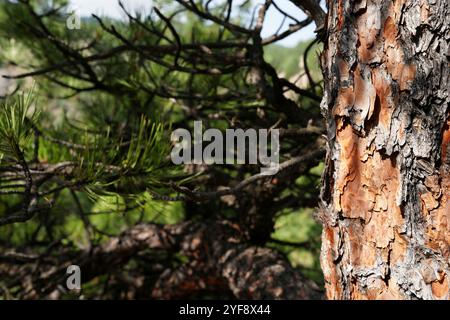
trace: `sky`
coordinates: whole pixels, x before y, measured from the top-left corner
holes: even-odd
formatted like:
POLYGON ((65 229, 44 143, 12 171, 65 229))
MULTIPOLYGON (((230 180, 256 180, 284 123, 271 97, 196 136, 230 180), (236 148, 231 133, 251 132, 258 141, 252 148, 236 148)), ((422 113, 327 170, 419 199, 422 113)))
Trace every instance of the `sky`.
MULTIPOLYGON (((116 0, 71 0, 71 9, 81 16, 89 16, 93 13, 118 18, 123 17, 123 13, 116 0)), ((262 32, 263 37, 266 37, 276 32, 283 19, 283 15, 280 13, 272 6, 267 13, 266 20, 262 32)), ((289 47, 295 46, 300 40, 307 40, 313 38, 315 26, 313 23, 278 43, 289 47)), ((136 10, 145 12, 146 13, 150 12, 153 0, 122 0, 125 7, 132 12, 136 10)), ((300 20, 304 19, 305 17, 304 13, 288 0, 277 0, 276 3, 281 9, 300 20)), ((287 28, 289 24, 286 23, 282 30, 287 28)))

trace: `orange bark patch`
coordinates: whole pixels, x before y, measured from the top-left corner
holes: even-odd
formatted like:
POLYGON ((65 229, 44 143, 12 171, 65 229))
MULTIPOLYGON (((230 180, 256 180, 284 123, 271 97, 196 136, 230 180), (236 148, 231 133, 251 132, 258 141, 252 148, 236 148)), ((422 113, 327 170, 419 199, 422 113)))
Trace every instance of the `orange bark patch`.
POLYGON ((406 90, 410 88, 413 81, 415 77, 417 69, 415 65, 407 64, 402 66, 403 67, 401 71, 400 80, 400 90, 406 90))
POLYGON ((446 296, 449 292, 449 283, 447 275, 441 271, 440 275, 440 279, 436 281, 432 282, 431 287, 433 295, 437 298, 442 298, 446 296))
POLYGON ((394 238, 394 231, 393 227, 402 221, 400 209, 397 205, 391 206, 397 202, 395 198, 399 187, 399 170, 395 162, 388 158, 384 158, 377 152, 373 153, 365 147, 367 143, 363 137, 359 137, 350 126, 346 125, 338 133, 337 138, 341 147, 339 170, 340 174, 336 183, 336 209, 342 212, 342 216, 354 219, 358 218, 365 221, 364 239, 358 239, 362 242, 370 242, 381 248, 387 247, 394 238))
MULTIPOLYGON (((376 95, 376 91, 370 80, 364 79, 360 73, 359 68, 356 68, 354 75, 354 85, 355 99, 354 103, 355 107, 359 110, 368 110, 367 117, 370 118, 372 115, 374 107, 376 95)), ((355 119, 356 123, 361 124, 366 120, 362 118, 357 118, 359 119, 355 119)), ((366 116, 364 113, 363 116, 366 116)))
MULTIPOLYGON (((450 168, 447 163, 448 149, 450 141, 450 119, 448 119, 446 125, 443 130, 441 147, 442 149, 442 162, 439 172, 426 178, 425 183, 427 191, 421 194, 422 204, 422 211, 426 225, 425 236, 426 234, 426 246, 439 253, 446 259, 450 259, 450 174, 449 172, 450 168)), ((442 298, 449 294, 449 286, 448 275, 442 272, 438 280, 431 283, 433 295, 437 298, 442 298)))
POLYGON ((421 0, 420 9, 420 18, 422 22, 426 22, 428 21, 429 13, 429 6, 426 0, 421 0))
POLYGON ((438 192, 433 192, 428 186, 429 192, 428 192, 421 195, 422 203, 422 210, 426 223, 426 232, 427 240, 426 245, 433 250, 440 251, 445 258, 450 258, 450 178, 447 172, 441 170, 441 178, 436 180, 439 181, 435 188, 439 188, 438 192))
POLYGON ((355 98, 353 88, 351 87, 342 87, 344 88, 340 88, 338 97, 336 103, 334 107, 333 114, 337 116, 344 116, 348 115, 348 107, 349 107, 353 106, 355 98))
POLYGON ((395 46, 397 39, 398 31, 395 23, 393 19, 389 16, 388 16, 385 22, 383 32, 383 36, 385 40, 385 45, 388 46, 395 46))
POLYGON ((405 255, 407 251, 407 250, 408 243, 395 227, 395 241, 393 241, 391 246, 390 249, 391 250, 390 255, 390 259, 392 264, 395 265, 396 262, 402 261, 405 259, 405 255))
POLYGON ((437 208, 439 205, 439 203, 431 193, 424 193, 426 194, 421 194, 421 198, 423 207, 423 210, 428 212, 432 210, 437 208))
POLYGON ((387 130, 390 126, 393 108, 393 104, 391 100, 392 98, 392 94, 391 85, 389 81, 384 73, 378 70, 374 70, 372 73, 372 80, 375 88, 379 103, 380 110, 378 115, 379 123, 387 130))
POLYGON ((441 151, 441 156, 442 162, 446 162, 448 145, 449 145, 450 141, 450 116, 445 126, 444 127, 442 136, 441 151))
POLYGON ((393 47, 389 47, 385 49, 385 51, 386 55, 385 55, 387 71, 388 71, 392 78, 392 79, 397 81, 401 78, 403 67, 404 69, 404 56, 403 51, 399 46, 395 46, 393 47))
POLYGON ((400 291, 397 285, 394 281, 389 281, 388 287, 386 291, 382 291, 376 298, 378 300, 401 300, 405 298, 399 294, 399 290, 400 291))
POLYGON ((327 298, 331 300, 339 298, 341 294, 340 283, 340 278, 335 267, 331 264, 337 259, 336 245, 335 240, 335 229, 329 227, 325 227, 323 231, 322 240, 322 246, 328 249, 322 251, 322 255, 326 255, 325 259, 321 259, 321 264, 324 276, 327 298))
POLYGON ((399 82, 400 90, 406 90, 410 88, 411 84, 415 77, 416 71, 416 65, 406 64, 405 62, 403 50, 400 43, 397 39, 398 33, 398 29, 396 24, 394 20, 391 16, 388 16, 385 22, 383 32, 383 37, 385 40, 385 53, 386 55, 385 60, 388 72, 390 73, 393 79, 399 82))
POLYGON ((345 60, 341 59, 337 59, 337 63, 339 68, 340 80, 347 80, 349 77, 349 68, 348 64, 345 60))
POLYGON ((377 52, 373 49, 377 41, 378 36, 380 31, 379 21, 379 17, 380 13, 377 7, 373 5, 369 5, 364 13, 359 16, 357 20, 358 46, 358 55, 360 62, 364 63, 368 63, 377 57, 377 52))
POLYGON ((375 247, 371 243, 365 242, 364 231, 364 226, 359 223, 355 223, 350 225, 347 229, 348 242, 350 243, 350 247, 349 256, 351 264, 356 266, 360 266, 362 265, 370 267, 374 266, 376 263, 377 252, 375 247))
POLYGON ((338 17, 337 28, 338 30, 342 30, 343 25, 344 21, 343 6, 343 2, 342 0, 338 0, 338 10, 337 19, 338 17))
POLYGON ((360 188, 361 184, 361 180, 360 163, 358 147, 358 137, 350 125, 346 125, 338 133, 338 137, 341 146, 340 163, 340 171, 341 175, 337 182, 336 189, 341 193, 334 198, 337 199, 337 210, 342 211, 344 216, 351 218, 361 218, 365 219, 365 212, 368 212, 369 204, 364 194, 364 191, 360 188))

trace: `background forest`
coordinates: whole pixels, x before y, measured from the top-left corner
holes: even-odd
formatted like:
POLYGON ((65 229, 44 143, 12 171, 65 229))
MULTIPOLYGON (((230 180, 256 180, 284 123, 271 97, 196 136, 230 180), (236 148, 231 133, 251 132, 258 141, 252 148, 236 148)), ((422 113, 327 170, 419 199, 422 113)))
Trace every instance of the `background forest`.
POLYGON ((127 19, 117 20, 105 17, 83 17, 80 29, 69 30, 66 23, 71 14, 64 1, 1 0, 0 7, 0 144, 0 299, 77 298, 89 299, 212 298, 287 298, 322 297, 323 280, 319 260, 321 229, 316 217, 324 153, 324 131, 319 108, 322 92, 321 75, 318 56, 321 46, 313 39, 288 48, 276 43, 312 23, 310 17, 300 20, 277 7, 277 0, 258 4, 254 1, 154 1, 154 10, 146 16, 124 10, 127 19), (209 128, 275 128, 280 129, 282 170, 273 177, 260 177, 258 165, 173 165, 170 160, 170 133, 177 128, 192 129, 194 120, 201 120, 209 128), (265 12, 272 5, 286 17, 278 33, 268 38, 260 36, 265 12), (65 289, 66 268, 72 264, 81 265, 83 286, 80 292, 65 289))

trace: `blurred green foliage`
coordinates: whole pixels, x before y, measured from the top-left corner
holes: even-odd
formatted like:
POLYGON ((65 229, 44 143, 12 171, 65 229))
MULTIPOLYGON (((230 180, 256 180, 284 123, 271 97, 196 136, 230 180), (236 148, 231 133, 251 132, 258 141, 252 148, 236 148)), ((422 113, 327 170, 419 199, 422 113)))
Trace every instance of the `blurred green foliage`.
MULTIPOLYGON (((38 91, 40 118, 28 117, 48 136, 60 141, 70 141, 84 148, 68 148, 43 137, 39 137, 38 162, 50 164, 75 159, 79 164, 74 174, 78 179, 94 181, 81 190, 62 190, 52 215, 40 214, 26 223, 2 226, 0 240, 19 246, 31 240, 40 241, 50 237, 78 247, 86 247, 90 241, 100 243, 112 235, 116 235, 139 222, 151 222, 164 224, 181 222, 185 217, 185 206, 179 202, 166 202, 153 200, 150 193, 140 191, 146 188, 155 191, 164 190, 163 182, 169 178, 187 176, 174 169, 166 170, 165 166, 170 146, 168 136, 170 124, 183 118, 183 113, 166 100, 154 96, 150 102, 146 101, 148 94, 163 82, 167 91, 190 83, 193 92, 199 92, 206 96, 229 93, 226 88, 235 81, 235 75, 225 75, 193 78, 187 73, 166 74, 164 69, 154 65, 144 65, 136 54, 130 53, 103 64, 96 70, 106 82, 113 94, 87 92, 73 97, 71 87, 80 88, 86 86, 86 81, 61 75, 59 79, 67 88, 58 87, 46 81, 39 82, 38 91), (120 176, 111 176, 108 169, 113 165, 121 168, 120 176), (121 144, 125 135, 131 141, 125 152, 121 144), (95 231, 95 238, 85 232, 90 228, 95 231), (145 67, 151 68, 153 79, 149 78, 145 67), (125 122, 129 127, 122 131, 125 122), (145 175, 145 179, 139 178, 138 174, 145 175), (87 218, 80 219, 80 213, 87 218)), ((293 266, 298 267, 307 275, 319 283, 323 282, 319 264, 320 226, 313 219, 314 209, 306 206, 297 210, 284 210, 277 215, 273 238, 280 241, 268 244, 287 255, 293 266)), ((7 65, 9 61, 27 65, 50 64, 63 58, 61 53, 30 37, 26 30, 17 29, 6 20, 4 11, 0 10, 0 67, 7 65), (4 36, 11 33, 15 35, 15 39, 4 36)), ((27 154, 32 154, 32 142, 29 138, 30 128, 24 121, 24 115, 30 114, 27 106, 32 106, 31 96, 22 96, 16 100, 2 104, 0 112, 0 154, 14 154, 14 141, 22 146, 27 154)), ((286 78, 297 77, 303 73, 301 59, 310 42, 301 42, 292 49, 273 44, 265 48, 265 58, 286 78)), ((85 39, 95 39, 99 50, 120 44, 117 39, 88 22, 82 32, 65 32, 64 23, 66 17, 63 13, 59 20, 48 20, 49 24, 57 37, 68 43, 86 42, 85 39)), ((195 15, 174 22, 182 38, 187 42, 215 40, 221 31, 217 26, 207 25, 195 15)), ((318 194, 319 178, 323 163, 295 181, 298 186, 313 185, 317 187, 307 192, 318 194)), ((320 46, 313 44, 306 59, 313 79, 320 83, 321 77, 317 56, 320 46)), ((116 22, 115 29, 129 39, 141 36, 138 24, 128 24, 116 22)), ((19 200, 17 196, 0 197, 0 216, 19 200)), ((25 17, 29 15, 21 6, 9 6, 10 14, 25 17)), ((210 124, 219 129, 227 129, 227 122, 213 119, 210 124)), ((242 108, 256 108, 256 101, 243 101, 242 108)), ((221 111, 237 107, 231 103, 221 103, 221 111)), ((153 44, 157 39, 148 38, 142 39, 143 44, 153 44)), ((88 285, 94 286, 103 279, 97 278, 88 285)), ((225 31, 222 36, 225 41, 230 35, 225 31)), ((308 98, 301 103, 308 109, 308 98)), ((19 80, 18 84, 24 84, 26 80, 19 80)))

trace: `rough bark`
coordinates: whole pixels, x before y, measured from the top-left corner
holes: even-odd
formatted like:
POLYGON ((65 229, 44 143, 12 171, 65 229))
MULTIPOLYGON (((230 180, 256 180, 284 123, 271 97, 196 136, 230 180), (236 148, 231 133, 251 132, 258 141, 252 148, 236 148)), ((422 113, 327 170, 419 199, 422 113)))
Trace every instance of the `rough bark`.
POLYGON ((331 299, 448 299, 450 275, 450 163, 449 70, 450 8, 448 0, 338 0, 328 2, 327 36, 322 61, 325 83, 325 94, 321 107, 327 121, 328 131, 328 150, 321 197, 322 206, 320 217, 324 225, 321 262, 326 282, 327 297, 331 299))

